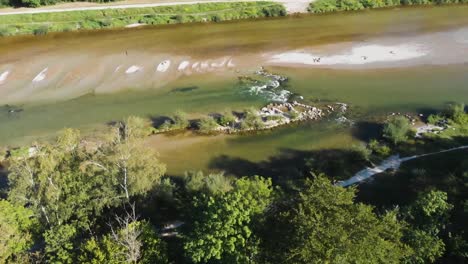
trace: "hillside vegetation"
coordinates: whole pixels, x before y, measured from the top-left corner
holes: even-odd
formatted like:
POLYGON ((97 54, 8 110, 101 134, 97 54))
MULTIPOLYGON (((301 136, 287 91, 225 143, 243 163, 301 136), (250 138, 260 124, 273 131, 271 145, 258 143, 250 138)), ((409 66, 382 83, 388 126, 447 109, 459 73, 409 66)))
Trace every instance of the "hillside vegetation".
POLYGON ((270 2, 235 2, 233 3, 209 3, 189 5, 167 6, 140 8, 76 11, 51 13, 24 14, 0 16, 0 35, 34 34, 39 35, 47 34, 49 32, 59 32, 79 30, 87 30, 107 28, 120 28, 130 24, 138 23, 152 25, 158 25, 197 22, 218 22, 230 20, 280 16, 286 15, 286 10, 282 5, 270 2))

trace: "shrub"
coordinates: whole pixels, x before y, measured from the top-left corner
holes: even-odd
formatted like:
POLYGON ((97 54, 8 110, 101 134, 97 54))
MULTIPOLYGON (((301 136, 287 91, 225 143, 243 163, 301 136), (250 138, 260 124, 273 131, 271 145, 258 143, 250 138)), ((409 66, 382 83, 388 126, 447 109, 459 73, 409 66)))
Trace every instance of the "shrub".
POLYGON ((27 7, 39 7, 41 5, 41 1, 39 0, 20 0, 20 5, 27 7))
POLYGON ((373 152, 380 156, 384 156, 382 157, 389 156, 391 152, 391 148, 384 144, 380 144, 376 139, 370 140, 369 147, 372 151, 373 152))
POLYGON ((220 125, 225 126, 232 126, 234 125, 236 121, 236 117, 234 116, 232 112, 228 111, 221 116, 218 121, 220 125))
POLYGON ((244 111, 244 117, 241 123, 241 129, 262 129, 264 126, 264 124, 260 116, 257 114, 255 109, 248 109, 244 111))
POLYGON ((382 0, 360 0, 360 2, 364 8, 375 8, 382 7, 386 6, 386 3, 382 0))
POLYGON ((444 119, 443 117, 437 114, 433 115, 432 113, 428 118, 427 121, 429 124, 436 125, 444 119))
POLYGON ((36 35, 45 35, 47 34, 49 29, 48 26, 44 26, 46 25, 42 26, 41 26, 33 30, 33 34, 36 35))
POLYGON ((357 144, 359 145, 355 145, 352 147, 352 151, 357 155, 356 157, 360 160, 368 161, 370 158, 372 151, 371 149, 367 148, 365 144, 357 144))
POLYGON ((173 127, 176 129, 186 129, 188 126, 189 128, 190 123, 185 112, 179 111, 178 111, 174 114, 173 119, 173 127))
POLYGON ((406 141, 408 138, 408 136, 411 131, 411 126, 409 120, 404 117, 400 116, 390 120, 384 125, 383 134, 384 137, 394 144, 398 144, 398 143, 406 141))
POLYGON ((339 3, 339 8, 340 10, 349 11, 359 10, 364 9, 364 6, 357 0, 340 0, 339 3))
POLYGON ((465 111, 465 104, 461 103, 456 103, 448 106, 447 113, 448 118, 450 118, 454 123, 461 124, 461 125, 468 124, 468 115, 465 111))
POLYGON ((309 6, 309 11, 313 13, 321 13, 338 11, 338 7, 337 0, 318 0, 314 2, 312 2, 309 6))
POLYGON ((203 118, 200 120, 199 120, 197 124, 199 132, 204 133, 209 133, 213 131, 218 127, 218 123, 216 121, 213 117, 209 116, 210 117, 203 118))

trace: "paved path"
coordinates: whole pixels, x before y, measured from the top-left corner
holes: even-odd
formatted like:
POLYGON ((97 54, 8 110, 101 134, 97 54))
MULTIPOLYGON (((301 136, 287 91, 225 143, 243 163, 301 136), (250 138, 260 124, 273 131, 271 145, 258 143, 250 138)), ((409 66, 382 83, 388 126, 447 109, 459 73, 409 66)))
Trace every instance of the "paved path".
POLYGON ((397 169, 400 167, 401 163, 410 160, 427 156, 453 151, 463 149, 468 149, 468 145, 449 149, 436 152, 413 156, 401 158, 397 155, 392 156, 385 160, 379 165, 373 168, 367 168, 362 170, 357 173, 352 177, 344 181, 339 182, 335 185, 346 187, 364 181, 372 177, 389 169, 397 169))
MULTIPOLYGON (((67 12, 74 11, 95 10, 118 9, 138 8, 153 7, 164 6, 185 5, 203 3, 236 2, 238 1, 220 0, 198 0, 196 1, 188 1, 166 2, 157 2, 139 3, 131 4, 129 0, 126 2, 130 4, 116 4, 115 2, 111 4, 98 4, 92 3, 91 6, 84 6, 59 8, 52 6, 48 7, 34 8, 26 8, 12 9, 10 8, 2 10, 0 8, 0 16, 19 14, 29 14, 48 13, 67 12)), ((314 0, 268 0, 271 1, 281 3, 285 6, 289 14, 290 13, 307 12, 307 7, 309 3, 314 0)), ((245 2, 256 0, 241 0, 245 2)), ((70 6, 71 4, 67 5, 70 6)))

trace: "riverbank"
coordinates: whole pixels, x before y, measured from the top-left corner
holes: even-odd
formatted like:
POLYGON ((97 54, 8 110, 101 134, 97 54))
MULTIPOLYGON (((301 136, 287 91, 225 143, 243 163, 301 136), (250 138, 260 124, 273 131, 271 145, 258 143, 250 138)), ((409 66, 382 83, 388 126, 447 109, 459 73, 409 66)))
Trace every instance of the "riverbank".
POLYGON ((217 22, 241 19, 250 19, 254 18, 282 16, 286 15, 285 7, 279 3, 259 1, 257 2, 212 2, 193 4, 157 6, 146 6, 129 8, 126 6, 118 6, 118 8, 109 8, 101 10, 98 8, 87 8, 77 11, 66 10, 64 11, 59 9, 44 13, 31 11, 32 12, 21 14, 12 14, 0 16, 0 36, 5 36, 25 34, 44 35, 50 32, 60 32, 80 30, 90 30, 108 28, 122 28, 133 24, 152 25, 174 24, 200 22, 217 22))

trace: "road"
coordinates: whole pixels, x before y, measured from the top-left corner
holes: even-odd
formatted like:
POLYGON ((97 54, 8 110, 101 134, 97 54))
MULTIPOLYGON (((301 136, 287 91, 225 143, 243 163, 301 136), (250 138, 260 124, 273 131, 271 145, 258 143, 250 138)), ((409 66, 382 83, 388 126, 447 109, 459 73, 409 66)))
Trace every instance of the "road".
MULTIPOLYGON (((65 12, 76 11, 95 10, 118 9, 139 8, 163 6, 186 5, 191 4, 225 2, 235 2, 237 1, 221 0, 207 0, 187 1, 183 0, 175 1, 153 0, 128 0, 130 1, 108 3, 104 4, 92 3, 75 2, 37 8, 16 8, 18 9, 8 8, 0 9, 0 16, 19 14, 29 14, 48 13, 65 12)), ((308 4, 313 0, 269 0, 272 1, 284 4, 289 14, 290 13, 297 13, 306 12, 308 4)), ((255 1, 253 0, 242 0, 245 1, 255 1)))

